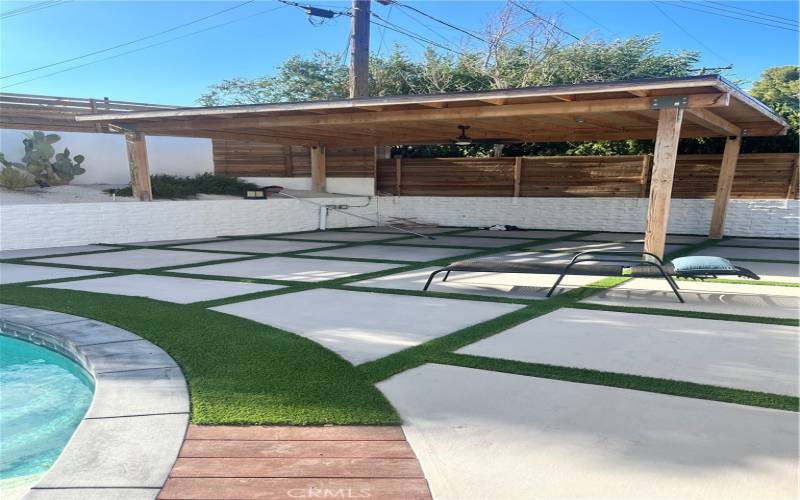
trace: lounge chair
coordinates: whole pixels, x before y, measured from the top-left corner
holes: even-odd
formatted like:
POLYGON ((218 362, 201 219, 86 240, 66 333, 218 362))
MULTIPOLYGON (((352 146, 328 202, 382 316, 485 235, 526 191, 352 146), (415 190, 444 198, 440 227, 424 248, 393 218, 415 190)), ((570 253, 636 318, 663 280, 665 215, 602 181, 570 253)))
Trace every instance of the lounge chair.
POLYGON ((566 275, 641 277, 661 277, 665 279, 680 302, 685 302, 673 277, 701 279, 723 276, 736 276, 759 280, 760 277, 748 269, 735 266, 726 259, 718 257, 695 256, 679 258, 665 264, 661 258, 649 252, 609 251, 586 251, 577 253, 567 264, 511 262, 495 258, 472 259, 455 262, 431 273, 423 289, 427 291, 437 273, 446 273, 442 281, 446 281, 452 271, 499 273, 548 274, 558 275, 557 279, 548 292, 547 297, 551 296, 566 275), (608 255, 620 257, 600 261, 595 257, 599 255, 608 255), (636 255, 640 259, 631 259, 636 255))

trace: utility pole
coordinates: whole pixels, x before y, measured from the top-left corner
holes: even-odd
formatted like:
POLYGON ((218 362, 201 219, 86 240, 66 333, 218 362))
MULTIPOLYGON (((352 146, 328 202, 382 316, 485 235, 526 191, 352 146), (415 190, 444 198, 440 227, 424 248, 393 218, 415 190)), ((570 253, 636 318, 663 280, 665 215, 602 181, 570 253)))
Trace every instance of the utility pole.
POLYGON ((369 96, 368 83, 369 46, 370 30, 370 0, 352 0, 352 21, 350 38, 350 98, 365 97, 369 96))

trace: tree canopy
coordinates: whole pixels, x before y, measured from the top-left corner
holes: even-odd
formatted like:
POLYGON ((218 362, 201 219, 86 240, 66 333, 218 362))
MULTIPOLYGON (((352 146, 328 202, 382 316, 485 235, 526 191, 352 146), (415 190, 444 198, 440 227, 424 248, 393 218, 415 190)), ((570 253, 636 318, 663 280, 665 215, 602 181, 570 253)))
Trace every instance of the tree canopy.
MULTIPOLYGON (((487 23, 486 38, 492 42, 480 48, 465 47, 455 53, 446 53, 429 47, 419 58, 412 58, 404 47, 396 45, 386 54, 374 53, 370 55, 369 78, 370 95, 380 96, 423 94, 664 77, 677 77, 695 74, 700 54, 693 51, 660 49, 658 35, 633 37, 611 41, 585 39, 567 44, 549 24, 528 20, 522 23, 516 22, 513 11, 506 7, 498 18, 487 23)), ((348 97, 348 65, 338 54, 319 51, 308 57, 294 55, 280 65, 275 73, 254 79, 232 78, 213 85, 197 100, 201 105, 217 105, 338 99, 348 97)), ((793 127, 787 137, 744 138, 742 152, 796 152, 798 147, 798 66, 784 66, 767 69, 752 88, 752 93, 787 119, 793 127)), ((653 153, 653 141, 644 140, 564 143, 530 143, 505 146, 504 154, 527 155, 584 154, 593 155, 653 153)), ((405 146, 404 153, 410 156, 469 156, 491 154, 492 145, 472 145, 468 147, 442 145, 438 146, 405 146)), ((681 140, 681 153, 720 153, 724 138, 681 140)))

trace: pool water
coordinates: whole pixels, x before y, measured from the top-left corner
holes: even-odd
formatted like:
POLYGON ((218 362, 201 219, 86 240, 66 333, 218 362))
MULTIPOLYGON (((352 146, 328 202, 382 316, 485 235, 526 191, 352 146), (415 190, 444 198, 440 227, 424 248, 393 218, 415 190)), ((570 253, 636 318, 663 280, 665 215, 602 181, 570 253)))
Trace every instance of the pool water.
POLYGON ((92 400, 94 387, 92 378, 76 363, 64 356, 46 348, 8 336, 0 335, 0 484, 41 474, 54 463, 85 414, 92 400))

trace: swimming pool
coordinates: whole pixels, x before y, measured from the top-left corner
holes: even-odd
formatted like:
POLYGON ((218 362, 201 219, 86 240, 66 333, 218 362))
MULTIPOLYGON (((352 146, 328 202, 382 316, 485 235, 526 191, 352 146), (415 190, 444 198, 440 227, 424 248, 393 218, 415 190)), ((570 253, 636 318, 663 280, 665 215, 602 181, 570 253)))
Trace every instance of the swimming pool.
POLYGON ((74 361, 52 350, 21 340, 0 334, 0 490, 8 491, 28 484, 49 469, 61 452, 85 414, 92 400, 94 388, 93 379, 74 361))

